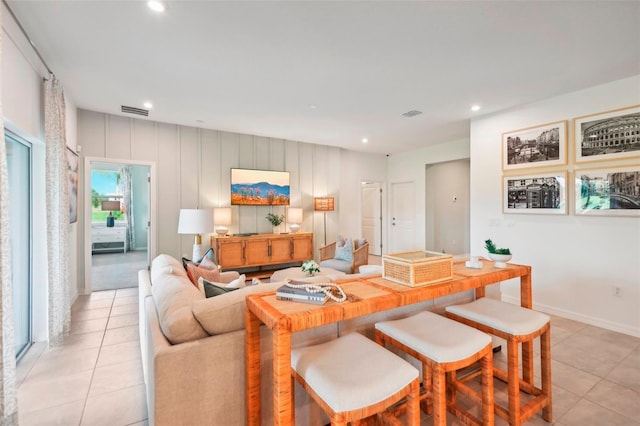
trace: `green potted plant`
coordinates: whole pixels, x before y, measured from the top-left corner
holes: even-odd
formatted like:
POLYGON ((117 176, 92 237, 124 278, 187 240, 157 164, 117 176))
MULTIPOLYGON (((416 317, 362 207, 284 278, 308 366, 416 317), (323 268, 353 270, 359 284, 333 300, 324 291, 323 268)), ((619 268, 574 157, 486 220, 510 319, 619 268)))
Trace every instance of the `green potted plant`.
POLYGON ((488 252, 489 257, 494 261, 494 266, 497 268, 507 268, 506 262, 512 259, 512 255, 509 248, 497 248, 490 238, 489 240, 485 240, 485 247, 488 252))
POLYGON ((272 213, 268 213, 266 217, 266 218, 272 225, 275 229, 274 228, 274 233, 278 233, 280 225, 282 224, 286 216, 282 215, 277 215, 272 213))

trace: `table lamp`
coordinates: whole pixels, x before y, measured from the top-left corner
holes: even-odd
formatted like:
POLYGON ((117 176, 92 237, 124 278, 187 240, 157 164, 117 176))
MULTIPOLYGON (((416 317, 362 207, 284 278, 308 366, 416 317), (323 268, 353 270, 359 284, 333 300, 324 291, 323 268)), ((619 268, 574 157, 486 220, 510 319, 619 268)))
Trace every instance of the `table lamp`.
POLYGON ((201 257, 201 234, 211 233, 213 225, 212 209, 180 209, 178 232, 180 234, 195 234, 194 246, 193 247, 192 259, 197 262, 201 257))
POLYGON ((326 211, 334 211, 334 197, 314 197, 314 207, 315 211, 322 211, 324 214, 324 243, 326 246, 326 211))
POLYGON ((287 218, 289 223, 290 223, 289 227, 292 233, 297 233, 300 229, 300 224, 303 220, 303 208, 296 208, 290 207, 287 212, 287 218))
POLYGON ((109 215, 107 216, 106 227, 114 227, 115 219, 112 213, 114 211, 121 211, 120 201, 116 200, 111 200, 107 201, 101 201, 101 211, 109 211, 109 215))
POLYGON ((214 208, 214 218, 213 222, 215 226, 215 230, 217 235, 221 237, 227 235, 228 231, 228 226, 230 226, 232 222, 232 211, 230 207, 220 207, 218 208, 214 208))

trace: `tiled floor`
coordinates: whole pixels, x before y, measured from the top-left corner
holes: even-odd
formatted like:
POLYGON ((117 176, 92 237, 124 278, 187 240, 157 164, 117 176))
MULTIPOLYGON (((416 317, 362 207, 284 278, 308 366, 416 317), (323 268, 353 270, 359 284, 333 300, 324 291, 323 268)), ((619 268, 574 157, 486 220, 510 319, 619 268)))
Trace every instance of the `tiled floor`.
MULTIPOLYGON (((93 425, 102 426, 145 425, 147 417, 138 337, 137 288, 95 292, 90 296, 81 296, 72 308, 72 332, 63 348, 47 349, 44 344, 36 344, 18 365, 20 425, 93 425)), ((552 318, 552 367, 554 424, 565 426, 640 426, 640 339, 557 317, 552 318)), ((496 381, 496 400, 500 401, 506 398, 506 385, 496 381)), ((547 425, 538 414, 526 425, 547 425)), ((501 352, 495 355, 495 362, 504 364, 505 353, 501 352)), ((423 415, 423 425, 431 425, 431 418, 423 415)), ((503 425, 507 423, 496 417, 496 425, 503 425)), ((449 416, 450 424, 461 424, 456 420, 449 416)))

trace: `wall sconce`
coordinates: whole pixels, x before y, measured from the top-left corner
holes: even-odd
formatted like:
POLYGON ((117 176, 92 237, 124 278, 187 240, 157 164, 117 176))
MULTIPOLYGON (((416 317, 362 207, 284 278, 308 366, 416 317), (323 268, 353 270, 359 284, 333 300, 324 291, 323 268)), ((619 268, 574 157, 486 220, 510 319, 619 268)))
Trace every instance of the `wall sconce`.
POLYGON ((179 217, 178 234, 195 234, 192 258, 194 262, 199 261, 202 255, 201 252, 201 234, 211 233, 213 222, 212 209, 181 209, 179 217))
POLYGON ((113 211, 120 211, 121 209, 120 201, 116 200, 111 200, 109 201, 102 201, 101 206, 101 211, 109 211, 109 216, 107 216, 106 227, 114 227, 115 219, 112 214, 113 211))
POLYGON ((228 226, 232 225, 232 209, 229 207, 221 207, 217 208, 214 208, 214 212, 213 214, 214 218, 213 222, 215 226, 215 231, 217 236, 221 237, 227 235, 228 231, 228 226))
POLYGON ((289 224, 290 223, 289 227, 292 233, 297 233, 300 229, 300 225, 303 220, 303 208, 297 208, 289 207, 287 213, 288 219, 289 224))
POLYGON ((322 211, 324 214, 324 243, 326 246, 326 211, 334 211, 334 197, 314 197, 314 211, 322 211))

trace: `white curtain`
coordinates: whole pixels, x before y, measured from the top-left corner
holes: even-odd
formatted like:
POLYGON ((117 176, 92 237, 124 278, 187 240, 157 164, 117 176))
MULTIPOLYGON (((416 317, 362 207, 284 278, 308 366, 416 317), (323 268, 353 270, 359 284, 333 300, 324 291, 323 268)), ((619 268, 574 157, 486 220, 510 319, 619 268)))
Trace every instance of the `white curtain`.
POLYGON ((48 308, 49 344, 53 346, 61 344, 65 335, 69 333, 70 319, 70 293, 69 289, 70 275, 70 235, 69 212, 68 167, 66 156, 65 117, 65 105, 63 91, 59 81, 52 75, 44 82, 45 102, 45 133, 47 200, 47 241, 48 263, 48 308))
MULTIPOLYGON (((1 302, 0 323, 1 330, 0 335, 0 378, 1 382, 0 395, 0 420, 2 425, 18 425, 18 411, 16 391, 16 374, 15 345, 12 292, 12 288, 9 211, 8 176, 4 127, 2 109, 0 104, 0 281, 0 298, 1 302)), ((0 59, 2 56, 1 52, 2 42, 2 32, 0 32, 0 59)))
POLYGON ((126 238, 127 240, 125 245, 129 250, 133 250, 135 248, 134 217, 133 213, 132 192, 132 182, 130 168, 126 166, 121 169, 121 176, 123 187, 123 201, 125 208, 125 217, 127 224, 126 238))

